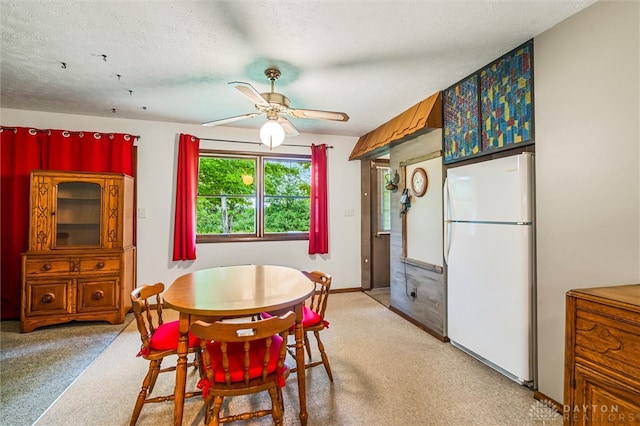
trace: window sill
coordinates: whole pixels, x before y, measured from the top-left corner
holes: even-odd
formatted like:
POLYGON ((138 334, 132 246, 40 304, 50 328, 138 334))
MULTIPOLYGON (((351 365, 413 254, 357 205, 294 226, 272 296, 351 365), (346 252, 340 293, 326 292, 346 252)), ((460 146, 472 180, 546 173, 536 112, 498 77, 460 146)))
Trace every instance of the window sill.
POLYGON ((219 243, 242 242, 253 242, 276 241, 284 241, 307 240, 309 239, 309 233, 292 233, 270 234, 260 237, 253 235, 196 235, 196 244, 205 243, 219 243))

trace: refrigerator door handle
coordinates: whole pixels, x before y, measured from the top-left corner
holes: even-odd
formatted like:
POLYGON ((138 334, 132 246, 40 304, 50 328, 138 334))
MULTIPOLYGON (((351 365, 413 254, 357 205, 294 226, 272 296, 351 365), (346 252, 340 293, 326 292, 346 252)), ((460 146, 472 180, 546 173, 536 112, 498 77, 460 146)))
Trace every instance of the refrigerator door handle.
POLYGON ((445 227, 444 232, 444 251, 443 249, 445 262, 448 266, 449 262, 450 240, 450 232, 452 223, 446 222, 444 224, 445 227))
POLYGON ((450 233, 451 225, 449 222, 449 198, 448 181, 448 177, 444 180, 443 191, 443 197, 444 219, 444 228, 443 232, 444 238, 444 244, 443 251, 445 263, 448 264, 448 260, 450 247, 450 233))

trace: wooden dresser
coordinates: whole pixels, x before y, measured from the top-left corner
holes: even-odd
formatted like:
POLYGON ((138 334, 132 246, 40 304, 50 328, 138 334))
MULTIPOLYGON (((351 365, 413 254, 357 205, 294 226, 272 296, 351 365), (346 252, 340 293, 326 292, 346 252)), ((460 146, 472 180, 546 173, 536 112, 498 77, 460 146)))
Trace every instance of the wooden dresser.
POLYGON ((578 289, 569 291, 566 296, 566 334, 563 413, 565 425, 583 425, 588 424, 607 425, 640 424, 640 284, 632 285, 578 289))

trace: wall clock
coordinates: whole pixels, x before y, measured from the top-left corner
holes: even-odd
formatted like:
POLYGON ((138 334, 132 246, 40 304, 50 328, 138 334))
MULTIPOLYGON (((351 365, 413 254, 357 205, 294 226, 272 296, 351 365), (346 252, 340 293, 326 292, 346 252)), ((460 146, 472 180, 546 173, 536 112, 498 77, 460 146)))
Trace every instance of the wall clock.
POLYGON ((428 186, 428 180, 426 172, 424 169, 419 167, 419 168, 414 169, 411 179, 411 187, 414 195, 418 197, 422 197, 426 193, 428 186))

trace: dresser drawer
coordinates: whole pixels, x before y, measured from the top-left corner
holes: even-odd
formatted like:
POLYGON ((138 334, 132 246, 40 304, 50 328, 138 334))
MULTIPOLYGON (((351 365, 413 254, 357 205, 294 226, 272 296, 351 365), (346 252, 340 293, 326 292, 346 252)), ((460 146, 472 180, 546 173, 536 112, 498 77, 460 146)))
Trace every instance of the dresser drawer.
POLYGON ((613 379, 605 374, 602 374, 578 364, 575 371, 576 391, 576 397, 572 409, 564 412, 565 419, 571 415, 574 424, 602 426, 609 425, 633 425, 640 420, 640 389, 637 382, 624 382, 613 379))
POLYGON ((78 264, 77 271, 82 274, 103 273, 116 273, 120 271, 120 257, 107 257, 101 256, 99 257, 84 257, 77 260, 78 264))
POLYGON ((71 267, 69 259, 57 257, 55 258, 46 258, 38 257, 36 258, 27 258, 25 264, 26 277, 30 277, 45 276, 59 274, 69 274, 71 267))
POLYGON ((98 279, 79 279, 77 287, 77 313, 119 309, 119 281, 116 275, 112 277, 102 277, 98 279))
POLYGON ((637 314, 611 306, 605 306, 586 300, 576 300, 575 346, 575 358, 582 358, 602 367, 618 372, 626 376, 640 378, 640 363, 638 363, 638 354, 640 354, 640 320, 637 314))
POLYGON ((24 296, 26 300, 24 304, 25 308, 25 315, 29 317, 41 315, 60 314, 65 314, 73 312, 74 308, 70 296, 73 292, 71 281, 57 280, 29 280, 26 285, 26 290, 24 296))

